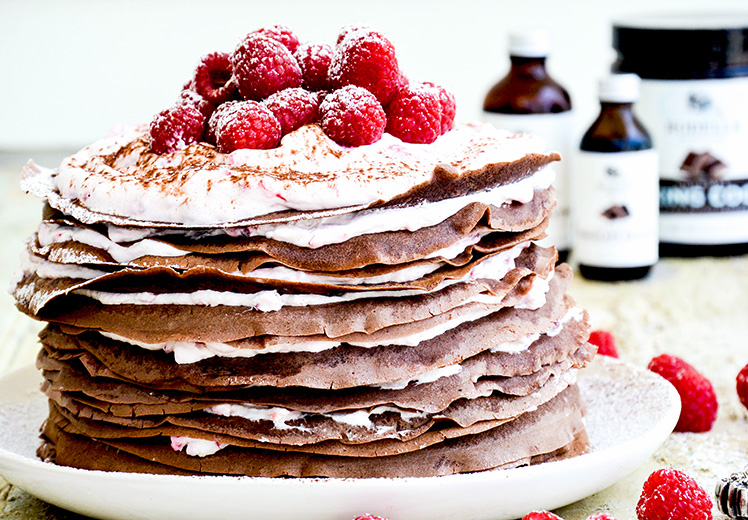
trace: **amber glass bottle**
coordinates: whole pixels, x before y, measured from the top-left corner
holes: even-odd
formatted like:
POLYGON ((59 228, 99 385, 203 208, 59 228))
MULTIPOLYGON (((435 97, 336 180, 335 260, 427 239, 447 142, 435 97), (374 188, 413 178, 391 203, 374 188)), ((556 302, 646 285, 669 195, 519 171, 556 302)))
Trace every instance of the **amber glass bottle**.
POLYGON ((574 167, 574 207, 575 259, 579 265, 580 272, 585 278, 604 281, 634 280, 645 277, 658 259, 658 215, 659 193, 657 155, 647 132, 634 115, 633 102, 638 98, 639 78, 633 74, 622 74, 608 77, 600 83, 601 113, 583 137, 574 167))
MULTIPOLYGON (((540 30, 511 33, 509 44, 511 66, 508 74, 489 90, 484 100, 484 120, 514 133, 525 132, 539 135, 544 139, 549 150, 560 152, 565 160, 573 148, 571 140, 571 100, 567 91, 548 74, 545 62, 551 48, 549 32, 540 30)), ((559 252, 559 261, 565 261, 571 248, 571 228, 569 210, 569 181, 565 161, 554 164, 556 179, 554 185, 558 202, 548 229, 548 237, 542 245, 555 245, 559 252)))

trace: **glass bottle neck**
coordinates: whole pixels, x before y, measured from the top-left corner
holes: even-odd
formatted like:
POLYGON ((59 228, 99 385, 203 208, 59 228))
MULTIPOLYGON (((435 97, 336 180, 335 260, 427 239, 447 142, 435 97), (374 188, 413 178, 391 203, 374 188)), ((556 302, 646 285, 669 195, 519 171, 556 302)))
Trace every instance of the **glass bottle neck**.
POLYGON ((535 79, 542 79, 547 77, 546 64, 545 66, 546 58, 544 57, 528 57, 510 56, 511 66, 511 73, 516 75, 529 76, 535 79))

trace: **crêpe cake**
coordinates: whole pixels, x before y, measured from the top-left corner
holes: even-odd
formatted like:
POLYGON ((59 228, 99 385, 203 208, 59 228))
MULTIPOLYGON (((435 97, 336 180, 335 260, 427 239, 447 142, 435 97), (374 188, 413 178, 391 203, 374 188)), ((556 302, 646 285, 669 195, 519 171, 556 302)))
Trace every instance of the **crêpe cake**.
POLYGON ((46 201, 41 224, 29 242, 13 292, 20 310, 47 323, 41 334, 38 360, 50 409, 38 454, 46 461, 79 468, 158 473, 246 475, 268 477, 421 477, 513 467, 577 455, 587 450, 583 402, 576 385, 577 374, 596 353, 588 340, 587 316, 567 294, 572 270, 557 261, 556 250, 539 246, 554 207, 553 164, 561 158, 532 136, 511 134, 485 125, 455 125, 429 143, 411 143, 385 132, 377 142, 355 147, 338 145, 317 121, 288 132, 275 148, 223 151, 216 144, 198 141, 161 155, 153 152, 148 127, 129 127, 79 151, 51 171, 31 163, 24 170, 23 188, 46 201))

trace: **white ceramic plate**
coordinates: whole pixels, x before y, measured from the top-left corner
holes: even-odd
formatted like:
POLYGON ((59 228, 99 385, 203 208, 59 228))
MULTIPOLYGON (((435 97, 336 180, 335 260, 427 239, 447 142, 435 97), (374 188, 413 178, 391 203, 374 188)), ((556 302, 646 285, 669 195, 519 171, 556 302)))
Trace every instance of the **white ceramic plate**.
POLYGON ((104 472, 73 469, 42 462, 35 457, 39 427, 47 413, 46 400, 38 390, 40 377, 31 366, 0 379, 0 473, 7 481, 56 506, 101 519, 200 520, 207 518, 269 520, 350 520, 364 512, 386 517, 390 520, 490 519, 495 520, 520 518, 532 509, 552 509, 577 501, 609 486, 630 473, 659 447, 676 425, 681 403, 673 387, 654 373, 600 355, 580 376, 579 384, 588 406, 587 429, 594 451, 575 458, 528 467, 442 477, 382 479, 280 479, 237 477, 191 477, 104 472))

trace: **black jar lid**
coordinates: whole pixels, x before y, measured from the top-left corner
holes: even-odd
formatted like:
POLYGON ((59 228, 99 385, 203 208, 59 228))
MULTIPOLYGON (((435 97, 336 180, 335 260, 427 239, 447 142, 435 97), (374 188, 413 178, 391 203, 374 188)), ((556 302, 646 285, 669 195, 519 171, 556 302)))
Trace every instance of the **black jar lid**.
POLYGON ((666 15, 615 22, 613 28, 613 46, 619 55, 612 69, 617 72, 633 72, 645 79, 697 79, 748 76, 748 12, 735 14, 705 15, 666 15))

